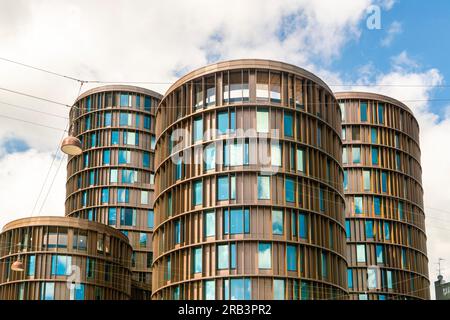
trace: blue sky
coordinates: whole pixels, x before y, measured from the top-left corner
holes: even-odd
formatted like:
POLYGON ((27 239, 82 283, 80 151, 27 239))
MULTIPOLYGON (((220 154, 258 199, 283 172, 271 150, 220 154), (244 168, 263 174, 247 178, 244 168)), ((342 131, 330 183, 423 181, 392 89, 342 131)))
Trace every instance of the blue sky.
MULTIPOLYGON (((413 0, 402 0, 395 3, 391 10, 382 12, 382 30, 367 30, 364 19, 360 23, 362 34, 358 40, 349 42, 342 51, 340 58, 333 60, 332 68, 344 73, 349 82, 356 80, 359 73, 359 68, 369 63, 373 63, 376 69, 382 72, 388 72, 391 68, 391 57, 397 55, 406 50, 409 57, 417 62, 419 70, 423 69, 438 68, 445 80, 450 78, 450 61, 449 57, 450 47, 450 1, 440 0, 427 1, 413 0), (389 46, 381 46, 381 40, 385 37, 390 25, 395 22, 400 22, 402 33, 397 34, 389 46)), ((436 88, 433 92, 433 99, 450 99, 450 88, 436 88)), ((442 116, 444 106, 450 102, 432 101, 431 106, 432 110, 442 116)), ((446 85, 450 84, 447 80, 446 85)))

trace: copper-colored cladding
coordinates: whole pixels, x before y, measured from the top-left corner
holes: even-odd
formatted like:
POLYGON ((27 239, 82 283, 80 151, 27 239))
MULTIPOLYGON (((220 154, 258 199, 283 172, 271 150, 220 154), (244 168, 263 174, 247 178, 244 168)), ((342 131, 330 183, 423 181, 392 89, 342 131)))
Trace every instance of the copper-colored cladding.
POLYGON ((76 107, 71 109, 70 116, 72 127, 69 131, 82 141, 83 153, 75 157, 69 157, 67 168, 66 201, 66 215, 92 220, 113 226, 127 234, 134 251, 132 261, 132 299, 150 299, 151 293, 152 236, 153 180, 154 152, 151 145, 154 140, 155 120, 154 114, 161 95, 150 90, 133 86, 115 85, 107 85, 89 90, 77 98, 76 107), (119 191, 126 202, 120 202, 118 198, 119 191), (83 195, 87 201, 83 205, 83 195))
POLYGON ((34 217, 16 220, 5 225, 0 236, 0 300, 42 300, 46 297, 58 300, 80 299, 87 300, 101 299, 106 300, 125 300, 130 298, 131 292, 131 279, 130 262, 132 250, 127 238, 120 232, 103 224, 65 217, 56 217, 34 217), (24 267, 24 272, 11 271, 11 265, 20 257, 24 267), (79 285, 77 290, 71 289, 67 282, 68 279, 78 280, 79 285), (64 260, 62 265, 58 259, 64 260))
POLYGON ((419 126, 410 109, 402 103, 389 97, 370 93, 346 92, 335 94, 344 110, 343 129, 343 142, 347 152, 348 162, 343 164, 348 178, 348 186, 345 191, 347 225, 349 229, 348 248, 349 276, 353 284, 349 289, 351 299, 429 299, 428 261, 427 257, 423 202, 423 190, 421 184, 422 171, 420 161, 419 126), (353 163, 353 153, 357 153, 360 147, 360 163, 353 163), (361 111, 367 103, 367 120, 361 119, 361 111), (362 213, 356 213, 355 203, 362 201, 362 213), (358 245, 360 252, 360 258, 358 263, 358 245))
MULTIPOLYGON (((155 172, 155 210, 153 292, 153 299, 227 299, 236 294, 234 285, 245 285, 241 293, 243 298, 262 299, 284 298, 289 299, 346 299, 346 276, 343 181, 341 161, 342 143, 340 139, 341 117, 339 106, 331 91, 322 80, 302 69, 285 63, 263 60, 237 60, 218 63, 193 71, 180 79, 169 89, 157 109, 155 172), (220 143, 236 137, 235 133, 224 135, 212 134, 195 143, 197 151, 193 151, 192 132, 194 117, 203 119, 203 131, 217 128, 217 112, 222 111, 235 111, 236 130, 256 129, 257 110, 268 110, 269 129, 279 129, 282 152, 280 167, 265 166, 260 162, 248 165, 221 165, 222 153, 220 143), (191 159, 202 156, 203 147, 216 141, 216 166, 208 172, 203 164, 183 164, 180 179, 176 180, 176 167, 169 153, 169 139, 175 129, 186 129, 181 143, 184 157, 192 151, 191 159), (224 234, 224 213, 233 209, 248 209, 249 217, 248 233, 224 234), (217 200, 217 176, 234 176, 236 183, 235 200, 217 200), (265 169, 276 173, 270 177, 270 200, 258 200, 257 178, 265 169), (262 243, 271 245, 269 268, 258 268, 258 246, 262 243), (228 245, 237 251, 228 252, 228 267, 218 269, 218 245, 228 245), (272 210, 281 210, 283 214, 283 234, 272 234, 272 210), (205 236, 205 212, 215 212, 214 236, 205 236), (193 205, 193 181, 202 180, 202 205, 193 205), (293 137, 284 136, 284 114, 293 116, 293 137), (286 201, 285 178, 294 182, 294 202, 286 201), (194 251, 201 247, 201 273, 194 270, 194 251), (287 247, 297 253, 289 271, 287 265, 287 247), (297 150, 304 150, 304 173, 299 169, 297 150), (302 213, 306 219, 305 230, 299 235, 301 225, 298 219, 302 213), (180 236, 176 238, 175 230, 180 230, 180 236), (275 281, 278 291, 274 294, 275 281)), ((256 155, 255 147, 261 148, 261 139, 257 145, 250 143, 249 157, 256 155)), ((173 142, 172 156, 177 142, 173 142)))

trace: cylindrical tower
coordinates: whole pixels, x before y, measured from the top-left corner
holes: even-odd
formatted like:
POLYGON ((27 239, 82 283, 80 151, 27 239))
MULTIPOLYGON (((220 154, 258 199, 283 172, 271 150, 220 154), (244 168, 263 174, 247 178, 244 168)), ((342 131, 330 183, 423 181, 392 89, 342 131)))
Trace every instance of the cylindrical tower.
POLYGON ((402 103, 392 98, 377 94, 354 92, 336 93, 342 109, 343 121, 342 135, 343 143, 344 189, 346 204, 347 257, 349 265, 348 274, 348 283, 351 299, 368 299, 373 300, 396 299, 429 299, 428 262, 426 248, 425 219, 423 205, 423 191, 421 183, 422 170, 420 162, 419 125, 410 109, 402 103))
POLYGON ((130 262, 132 250, 127 238, 123 234, 111 227, 98 223, 65 217, 31 217, 10 222, 4 227, 0 236, 0 300, 125 300, 130 299, 131 291, 131 279, 130 262), (10 268, 17 260, 23 264, 23 271, 15 271, 10 268))
POLYGON ((155 169, 155 211, 153 289, 154 299, 342 299, 346 297, 346 277, 343 175, 341 163, 342 145, 340 137, 341 117, 339 106, 331 91, 324 82, 314 75, 293 65, 268 60, 235 60, 211 65, 189 73, 170 87, 157 109, 155 169))
POLYGON ((128 237, 133 248, 132 263, 132 299, 151 299, 151 280, 153 213, 153 190, 154 178, 155 110, 162 96, 150 90, 132 86, 110 85, 89 90, 80 96, 71 110, 70 115, 72 134, 82 141, 83 152, 80 156, 69 157, 67 168, 66 199, 66 216, 82 218, 103 223, 119 229, 128 237))

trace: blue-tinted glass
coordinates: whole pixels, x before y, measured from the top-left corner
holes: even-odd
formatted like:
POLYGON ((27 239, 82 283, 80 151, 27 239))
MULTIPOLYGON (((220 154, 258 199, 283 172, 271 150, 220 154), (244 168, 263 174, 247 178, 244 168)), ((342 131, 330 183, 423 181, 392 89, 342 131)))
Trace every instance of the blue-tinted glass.
POLYGON ((110 164, 110 150, 108 149, 104 149, 103 152, 103 164, 105 165, 110 164))
POLYGON ((377 130, 376 128, 372 128, 371 131, 371 142, 373 143, 377 143, 377 130))
POLYGON ((117 190, 118 192, 118 197, 117 195, 118 203, 128 203, 129 201, 129 194, 128 189, 123 189, 121 188, 117 190))
POLYGON ((91 109, 92 105, 91 96, 88 96, 86 100, 86 106, 88 113, 91 109))
POLYGON ((281 279, 275 279, 274 278, 273 283, 274 300, 284 300, 285 298, 285 281, 281 279))
POLYGON ((124 164, 128 163, 128 151, 126 150, 119 150, 118 155, 118 163, 120 164, 124 164))
POLYGON ((288 137, 293 137, 293 118, 291 113, 285 113, 284 116, 284 135, 288 137))
POLYGON ((86 121, 86 130, 90 130, 91 128, 91 118, 92 117, 88 116, 85 121, 86 121))
POLYGON ((355 164, 360 163, 361 160, 360 155, 360 147, 353 147, 352 150, 352 155, 353 163, 355 164))
POLYGON ((352 269, 347 269, 348 286, 349 289, 352 289, 353 287, 353 274, 352 269))
POLYGON ((373 228, 373 221, 371 220, 366 220, 365 222, 366 238, 368 238, 369 239, 374 237, 373 228))
POLYGON ((226 209, 224 209, 224 215, 223 219, 224 223, 224 234, 229 234, 229 222, 230 224, 229 215, 229 211, 226 209))
POLYGON ((297 230, 297 214, 294 212, 292 212, 291 217, 291 230, 292 236, 296 236, 297 230))
POLYGON ((94 217, 94 211, 91 209, 89 209, 88 212, 88 219, 89 221, 93 221, 95 220, 94 217))
POLYGON ((344 182, 343 184, 344 190, 348 190, 348 174, 347 170, 344 170, 344 182))
POLYGON ((345 224, 346 228, 346 237, 347 239, 351 238, 351 225, 349 220, 346 220, 345 224))
POLYGON ((206 237, 215 236, 215 212, 213 211, 211 212, 209 212, 205 213, 205 235, 206 237))
POLYGON ((74 299, 77 300, 84 300, 84 284, 76 284, 74 290, 74 299))
POLYGON ((151 120, 150 116, 144 116, 144 129, 150 129, 151 124, 151 120))
POLYGON ((217 115, 217 125, 219 133, 220 134, 226 134, 228 129, 229 129, 229 124, 228 111, 223 111, 225 112, 219 112, 217 115))
MULTIPOLYGON (((140 125, 140 116, 141 115, 137 114, 135 116, 135 125, 138 129, 140 125)), ((130 114, 129 118, 130 117, 129 119, 131 119, 131 114, 130 114)), ((130 121, 131 123, 131 120, 130 121)))
POLYGON ((140 95, 136 95, 136 108, 139 109, 141 105, 141 97, 140 95))
POLYGON ((127 113, 125 113, 121 112, 120 115, 120 123, 119 121, 120 126, 128 126, 129 124, 129 116, 132 116, 127 113))
POLYGON ((230 144, 226 142, 223 145, 223 165, 225 166, 229 166, 230 162, 230 144))
POLYGON ((248 234, 249 232, 250 234, 250 214, 249 209, 244 209, 244 233, 248 234))
POLYGON ((70 256, 54 255, 52 257, 52 269, 51 271, 52 275, 62 276, 65 275, 70 275, 71 269, 71 260, 72 258, 70 256))
POLYGON ((377 263, 384 263, 383 246, 381 245, 377 245, 376 248, 376 259, 377 263))
POLYGON ((363 206, 362 197, 354 197, 354 201, 355 213, 358 214, 362 214, 363 210, 363 206))
POLYGON ((108 203, 109 201, 109 189, 105 188, 103 188, 102 191, 102 203, 108 203))
POLYGON ((305 239, 307 238, 307 226, 306 215, 304 214, 300 214, 299 217, 299 234, 300 238, 305 239))
POLYGON ((236 260, 237 262, 236 244, 231 244, 231 249, 230 247, 231 255, 230 261, 231 259, 230 267, 231 269, 235 269, 237 264, 236 260))
POLYGON ((205 170, 210 170, 215 169, 215 145, 208 145, 210 146, 206 147, 204 152, 205 158, 205 170))
POLYGON ((269 200, 270 198, 270 177, 268 176, 258 176, 258 199, 269 200))
POLYGON ((93 170, 92 169, 89 173, 89 185, 94 185, 95 183, 95 171, 93 170))
POLYGON ((360 117, 361 121, 367 121, 367 103, 365 102, 361 102, 360 107, 360 117))
POLYGON ((272 210, 272 233, 275 235, 282 235, 283 233, 283 211, 279 210, 272 210))
POLYGON ((178 160, 176 164, 175 177, 176 181, 177 180, 181 179, 182 175, 182 160, 181 158, 179 159, 178 160))
POLYGON ((193 193, 194 191, 193 199, 193 203, 194 205, 198 205, 202 204, 202 190, 203 192, 202 185, 202 181, 195 181, 194 184, 193 193))
POLYGON ((116 212, 117 214, 116 208, 109 208, 108 213, 108 225, 112 225, 115 226, 116 224, 116 212))
POLYGON ((404 217, 403 204, 402 202, 399 202, 398 205, 399 216, 400 220, 403 220, 404 217))
POLYGON ((143 165, 145 168, 149 168, 150 166, 150 153, 148 152, 144 152, 143 155, 143 165))
POLYGON ((181 242, 181 221, 177 220, 179 221, 175 221, 175 243, 178 244, 181 242))
POLYGON ((193 138, 194 142, 196 142, 202 140, 203 136, 203 123, 202 118, 197 118, 195 119, 194 120, 193 138))
POLYGON ((92 148, 96 147, 97 137, 95 133, 94 132, 91 136, 91 148, 92 148))
POLYGON ((372 165, 378 165, 378 148, 376 147, 372 147, 372 165))
POLYGON ((384 226, 385 240, 390 240, 390 226, 389 222, 384 222, 384 226))
POLYGON ((287 248, 287 270, 290 271, 297 271, 297 247, 292 245, 288 245, 287 248))
POLYGON ((150 111, 151 107, 151 98, 147 96, 146 95, 144 102, 144 110, 146 111, 150 111))
POLYGON ((318 127, 317 130, 317 143, 318 147, 321 147, 322 145, 322 136, 321 131, 322 133, 321 127, 318 127))
POLYGON ((375 215, 380 216, 381 214, 381 201, 379 197, 374 197, 374 211, 375 215))
POLYGON ((149 210, 148 212, 147 219, 147 224, 148 228, 154 228, 154 212, 153 210, 149 210))
POLYGON ((319 199, 320 209, 321 211, 325 211, 325 205, 324 196, 324 192, 321 188, 319 191, 319 199))
POLYGON ((27 276, 34 276, 35 272, 35 255, 31 255, 28 257, 27 272, 27 276))
POLYGON ((129 95, 127 94, 122 93, 120 96, 120 105, 121 107, 125 107, 129 105, 129 95))
POLYGON ((322 253, 321 256, 322 275, 322 277, 326 278, 328 274, 327 256, 325 253, 322 253))
POLYGON ((272 252, 271 244, 269 243, 259 243, 258 246, 258 268, 263 269, 270 269, 272 266, 272 252))
POLYGON ((135 224, 136 217, 135 216, 135 212, 133 209, 127 208, 122 208, 121 211, 121 218, 120 216, 121 221, 120 222, 122 226, 134 226, 135 224))
POLYGON ((244 233, 244 224, 243 213, 242 209, 233 209, 231 210, 230 219, 230 233, 233 234, 240 234, 244 233))
POLYGON ((194 249, 194 273, 198 273, 202 272, 202 248, 200 247, 194 249))
POLYGON ((230 131, 233 132, 236 130, 236 115, 234 110, 231 110, 230 113, 230 131))
POLYGON ((111 141, 112 145, 118 145, 119 143, 119 132, 115 130, 113 132, 112 130, 111 137, 111 141))
POLYGON ((217 198, 219 201, 222 200, 228 200, 229 198, 229 181, 228 176, 221 176, 223 177, 218 177, 218 181, 217 198))
POLYGON ((378 107, 378 118, 379 124, 383 124, 384 122, 384 108, 382 104, 379 104, 378 107))
POLYGON ((82 205, 85 206, 86 206, 87 202, 87 191, 83 191, 82 198, 82 205))
POLYGON ((386 172, 382 172, 382 192, 387 192, 387 174, 386 172))
POLYGON ((41 285, 41 300, 54 300, 54 283, 52 282, 42 282, 41 285))
POLYGON ((217 256, 218 254, 218 269, 228 269, 229 267, 229 249, 228 245, 218 245, 217 247, 218 251, 217 256))
POLYGON ((289 202, 295 202, 295 191, 294 180, 289 178, 286 178, 285 183, 285 193, 286 201, 289 202))
POLYGON ((231 279, 230 282, 230 299, 233 300, 246 300, 245 283, 244 279, 231 279))
POLYGON ((84 167, 88 167, 89 163, 89 154, 87 153, 83 155, 83 159, 84 167))

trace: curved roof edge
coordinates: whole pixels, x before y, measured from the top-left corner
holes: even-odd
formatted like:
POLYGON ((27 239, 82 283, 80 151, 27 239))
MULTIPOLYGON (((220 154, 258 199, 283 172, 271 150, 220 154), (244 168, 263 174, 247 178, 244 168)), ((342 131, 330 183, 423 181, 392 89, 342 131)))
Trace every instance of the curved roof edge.
POLYGON ((158 99, 162 99, 163 95, 154 91, 149 89, 136 86, 126 85, 116 84, 118 85, 106 85, 93 88, 90 89, 84 92, 78 96, 75 102, 76 103, 80 100, 90 95, 101 92, 116 91, 126 91, 144 94, 149 95, 153 97, 158 99))

